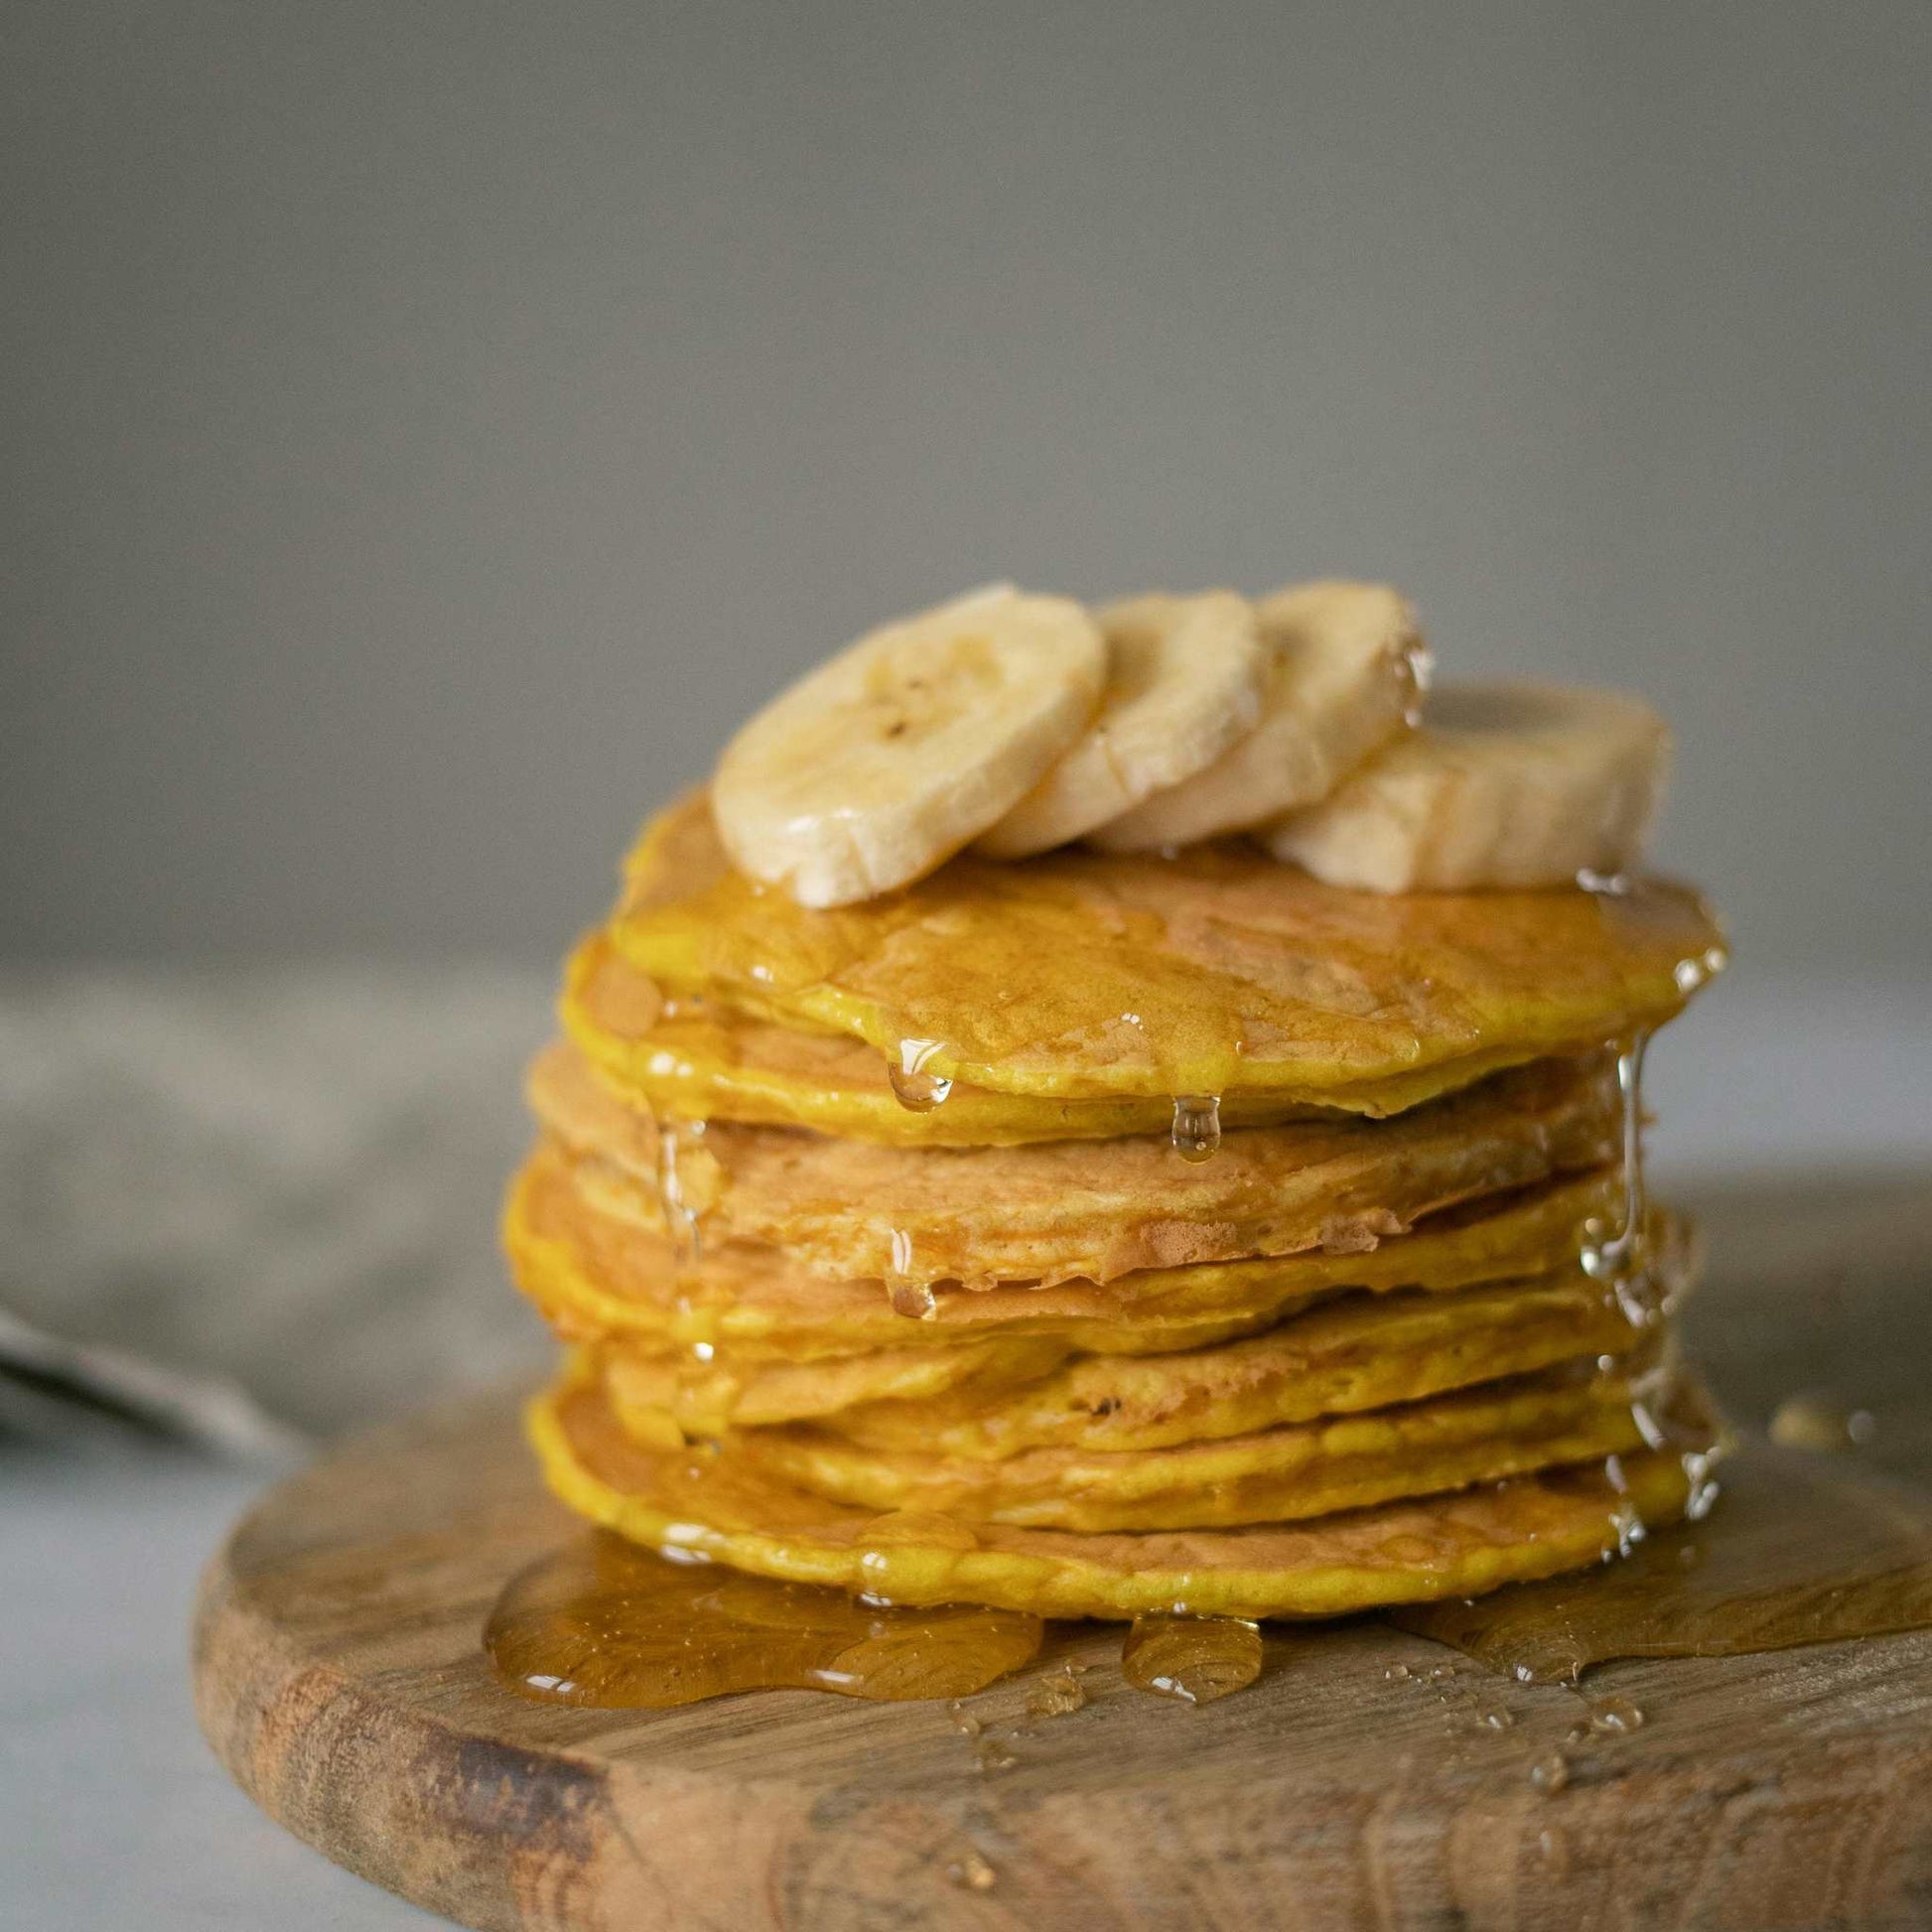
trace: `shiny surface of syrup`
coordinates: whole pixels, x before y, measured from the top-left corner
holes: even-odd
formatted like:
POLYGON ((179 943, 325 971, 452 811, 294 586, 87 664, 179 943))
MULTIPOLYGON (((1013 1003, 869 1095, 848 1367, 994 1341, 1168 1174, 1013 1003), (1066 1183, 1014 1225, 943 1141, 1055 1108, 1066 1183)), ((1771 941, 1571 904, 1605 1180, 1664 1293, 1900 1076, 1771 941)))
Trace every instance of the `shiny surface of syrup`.
POLYGON ((1862 1468, 1853 1460, 1753 1444, 1717 1466, 1722 1498, 1707 1519, 1642 1540, 1624 1557, 1591 1572, 1507 1588, 1487 1596, 1394 1611, 1400 1627, 1444 1642, 1524 1682, 1573 1681, 1590 1665, 1614 1658, 1724 1656, 1932 1627, 1932 1496, 1862 1468))
POLYGON ((1190 1704, 1206 1704, 1252 1685, 1261 1673, 1264 1647, 1257 1624, 1236 1618, 1146 1615, 1134 1619, 1123 1645, 1121 1666, 1124 1679, 1134 1689, 1190 1704))
POLYGON ((913 1113, 929 1113, 943 1105, 950 1096, 954 1082, 928 1069, 928 1063, 939 1050, 940 1041, 908 1038, 900 1041, 897 1058, 889 1060, 889 1078, 896 1098, 900 1106, 913 1113))
POLYGON ((1189 1163, 1199 1163, 1212 1158, 1219 1150, 1221 1143, 1221 1097, 1216 1094, 1195 1094, 1176 1097, 1173 1102, 1170 1139, 1174 1151, 1189 1163))
POLYGON ((836 1590, 774 1582, 707 1564, 673 1563, 599 1530, 534 1563, 508 1584, 487 1620, 483 1644, 501 1682, 532 1700, 601 1709, 663 1709, 745 1691, 797 1687, 876 1701, 963 1698, 972 1695, 1027 1664, 1040 1649, 1042 1621, 1023 1613, 965 1606, 923 1609, 872 1607, 836 1590))
POLYGON ((657 1185, 660 1211, 680 1267, 695 1267, 703 1258, 698 1212, 689 1198, 679 1161, 684 1146, 703 1137, 706 1123, 658 1122, 658 1153, 657 1185))
POLYGON ((1593 1224, 1587 1226, 1580 1258, 1589 1276, 1612 1287, 1640 1285, 1647 1272, 1647 1257, 1643 1251, 1647 1215, 1642 1153, 1642 1072, 1647 1035, 1640 1034, 1618 1047, 1616 1065, 1620 1110, 1620 1145, 1623 1199, 1619 1226, 1612 1232, 1593 1224))

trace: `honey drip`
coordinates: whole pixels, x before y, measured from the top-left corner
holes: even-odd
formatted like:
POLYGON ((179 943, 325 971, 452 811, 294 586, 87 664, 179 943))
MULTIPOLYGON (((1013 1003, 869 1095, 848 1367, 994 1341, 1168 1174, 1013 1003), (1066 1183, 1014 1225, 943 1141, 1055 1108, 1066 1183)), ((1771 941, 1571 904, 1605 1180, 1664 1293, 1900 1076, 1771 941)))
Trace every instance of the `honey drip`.
POLYGON ((941 1042, 930 1039, 909 1038, 900 1041, 898 1059, 889 1063, 889 1076, 895 1095, 900 1106, 913 1113, 929 1113, 942 1106, 952 1091, 953 1080, 928 1070, 928 1062, 939 1049, 941 1042))
POLYGON ((1624 1296, 1641 1296, 1647 1275, 1643 1250, 1646 1209, 1641 1141, 1642 1129, 1641 1081, 1646 1037, 1640 1035, 1618 1050, 1616 1068, 1621 1114, 1621 1167, 1622 1198, 1620 1226, 1610 1234, 1593 1222, 1586 1228, 1581 1260, 1586 1273, 1624 1296))
POLYGON ((703 1135, 704 1123, 681 1124, 665 1121, 658 1125, 658 1192, 660 1209, 680 1266, 694 1269, 702 1259, 702 1241, 697 1212, 688 1200, 679 1167, 680 1137, 697 1138, 703 1135))
POLYGON ((1192 1704, 1207 1704, 1252 1685, 1262 1672, 1263 1641, 1256 1623, 1234 1618, 1145 1615, 1135 1618, 1123 1645, 1121 1664, 1124 1681, 1137 1690, 1192 1704))
POLYGON ((1221 1144, 1220 1099, 1219 1094, 1191 1094, 1174 1097, 1170 1142, 1183 1160, 1193 1163, 1206 1162, 1218 1152, 1221 1144))
POLYGON ((1754 1445, 1719 1465, 1725 1500, 1710 1520, 1652 1535, 1597 1571, 1505 1589, 1488 1596, 1394 1611, 1399 1626, 1440 1641, 1525 1682, 1573 1682, 1591 1665, 1614 1658, 1731 1655, 1932 1627, 1932 1497, 1837 1458, 1754 1445))
POLYGON ((890 1239, 892 1271, 887 1282, 889 1300, 895 1312, 909 1319, 924 1320, 932 1317, 937 1309, 937 1297, 931 1284, 913 1279, 913 1246, 911 1236, 906 1230, 893 1229, 890 1239))
POLYGON ((1029 1663, 1041 1647, 1042 1621, 1029 1614, 975 1607, 890 1608, 867 1605, 838 1590, 774 1582, 704 1563, 675 1563, 599 1530, 525 1569, 503 1590, 484 1628, 484 1646, 501 1681, 535 1701, 604 1709, 663 1709, 751 1690, 797 1687, 877 1702, 969 1697, 1029 1663))

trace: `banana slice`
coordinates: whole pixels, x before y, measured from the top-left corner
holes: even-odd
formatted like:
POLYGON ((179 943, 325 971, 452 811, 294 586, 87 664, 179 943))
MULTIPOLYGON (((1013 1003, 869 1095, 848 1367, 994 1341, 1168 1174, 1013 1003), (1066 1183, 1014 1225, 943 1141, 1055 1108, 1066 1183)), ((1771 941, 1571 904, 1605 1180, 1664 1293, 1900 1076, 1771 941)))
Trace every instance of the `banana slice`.
POLYGON ((1580 874, 1620 875, 1636 863, 1662 784, 1670 738, 1662 719, 1640 700, 1609 691, 1528 685, 1445 687, 1432 698, 1425 728, 1381 754, 1321 803, 1284 819, 1261 835, 1269 850, 1330 884, 1382 893, 1546 887, 1574 882, 1580 874))
POLYGON ((1098 614, 1109 651, 1109 673, 1101 711, 1086 733, 1034 789, 976 845, 979 851, 996 859, 1020 859, 1071 841, 1209 766, 1257 724, 1269 662, 1252 606, 1231 592, 1214 592, 1190 597, 1152 595, 1116 604, 1098 614))
POLYGON ((1364 759, 1403 729, 1427 673, 1427 654, 1410 606, 1388 587, 1348 582, 1316 582, 1285 589, 1262 601, 1257 612, 1271 657, 1259 724, 1216 761, 1105 825, 1092 835, 1092 843, 1113 851, 1156 851, 1249 828, 1323 797, 1364 759))
POLYGON ((804 906, 827 907, 877 897, 926 875, 1008 813, 1083 733, 1101 699, 1108 656, 1099 628, 1079 604, 998 585, 869 633, 777 697, 736 734, 719 762, 711 793, 721 839, 740 871, 783 888, 804 906))

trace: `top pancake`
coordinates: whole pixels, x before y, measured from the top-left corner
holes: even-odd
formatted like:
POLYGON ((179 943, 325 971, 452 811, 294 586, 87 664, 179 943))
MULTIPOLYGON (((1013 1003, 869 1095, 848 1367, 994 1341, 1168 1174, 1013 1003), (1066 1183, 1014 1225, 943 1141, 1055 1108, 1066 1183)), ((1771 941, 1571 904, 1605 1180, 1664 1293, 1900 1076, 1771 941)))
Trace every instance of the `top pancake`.
POLYGON ((621 957, 675 995, 699 995, 784 1027, 856 1036, 893 1061, 914 1055, 923 1071, 998 1093, 1064 1099, 1283 1094, 1310 1101, 1458 1063, 1480 1069, 1630 1035, 1666 1022, 1722 958, 1722 935, 1708 907, 1686 887, 1648 881, 1619 896, 1571 891, 1383 897, 1334 889, 1237 843, 1191 848, 1169 860, 1069 850, 1015 866, 963 856, 905 892, 854 906, 812 911, 729 868, 703 795, 690 795, 645 827, 609 938, 621 957))
MULTIPOLYGON (((608 1081, 663 1118, 803 1127, 816 1132, 888 1146, 932 1147, 1014 1146, 1061 1140, 1096 1140, 1167 1132, 1173 1116, 1171 1097, 1122 1094, 1103 1099, 996 1092, 955 1081, 943 1105, 915 1112, 898 1101, 886 1059, 862 1038, 778 1025, 700 998, 667 999, 650 979, 617 953, 606 933, 594 933, 567 962, 559 1009, 567 1035, 608 1081)), ((1345 1113, 1384 1119, 1521 1061, 1521 1048, 1474 1053, 1397 1075, 1305 1092, 1291 1087, 1228 1095, 1217 1116, 1223 1129, 1345 1113)))

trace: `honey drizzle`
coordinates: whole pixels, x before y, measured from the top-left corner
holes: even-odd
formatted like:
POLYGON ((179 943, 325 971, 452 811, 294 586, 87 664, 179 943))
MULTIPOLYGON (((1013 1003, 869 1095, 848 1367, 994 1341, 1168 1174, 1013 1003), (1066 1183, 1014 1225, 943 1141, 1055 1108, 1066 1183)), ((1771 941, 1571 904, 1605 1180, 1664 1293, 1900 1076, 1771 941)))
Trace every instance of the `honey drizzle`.
POLYGON ((1932 1627, 1932 1497, 1837 1457, 1753 1444, 1721 1463, 1725 1502, 1712 1519, 1651 1535, 1597 1571, 1513 1587, 1482 1597, 1401 1609, 1391 1614, 1399 1627, 1436 1639, 1526 1683, 1573 1682, 1592 1665, 1616 1658, 1725 1656, 1932 1627))
POLYGON ((658 1122, 658 1151, 657 1183, 660 1209, 680 1267, 694 1269, 702 1262, 702 1237, 697 1213, 687 1197, 679 1168, 680 1135, 701 1138, 705 1128, 704 1122, 684 1123, 665 1120, 658 1122))
POLYGON ((1640 1033, 1617 1048, 1616 1074, 1619 1091, 1622 1204, 1620 1227, 1607 1235, 1595 1221, 1587 1225, 1580 1258, 1587 1274, 1618 1293, 1619 1302, 1638 1297, 1648 1278, 1645 1231, 1646 1201, 1642 1155, 1642 1072, 1647 1035, 1640 1033))
POLYGON ((967 1606, 918 1609, 870 1605, 834 1589, 775 1582, 705 1563, 673 1562, 599 1530, 534 1563, 510 1582, 490 1614, 483 1641, 498 1677, 512 1691, 539 1702, 603 1709, 665 1709, 748 1690, 796 1688, 876 1701, 964 1698, 1021 1668, 1036 1655, 1044 1635, 1041 1619, 1024 1613, 967 1606))
POLYGON ((1136 1616, 1124 1641, 1121 1659, 1122 1677, 1137 1690, 1194 1705, 1212 1702, 1252 1685, 1260 1674, 1264 1657, 1258 1624, 1230 1617, 1194 1617, 1179 1613, 1136 1616))

